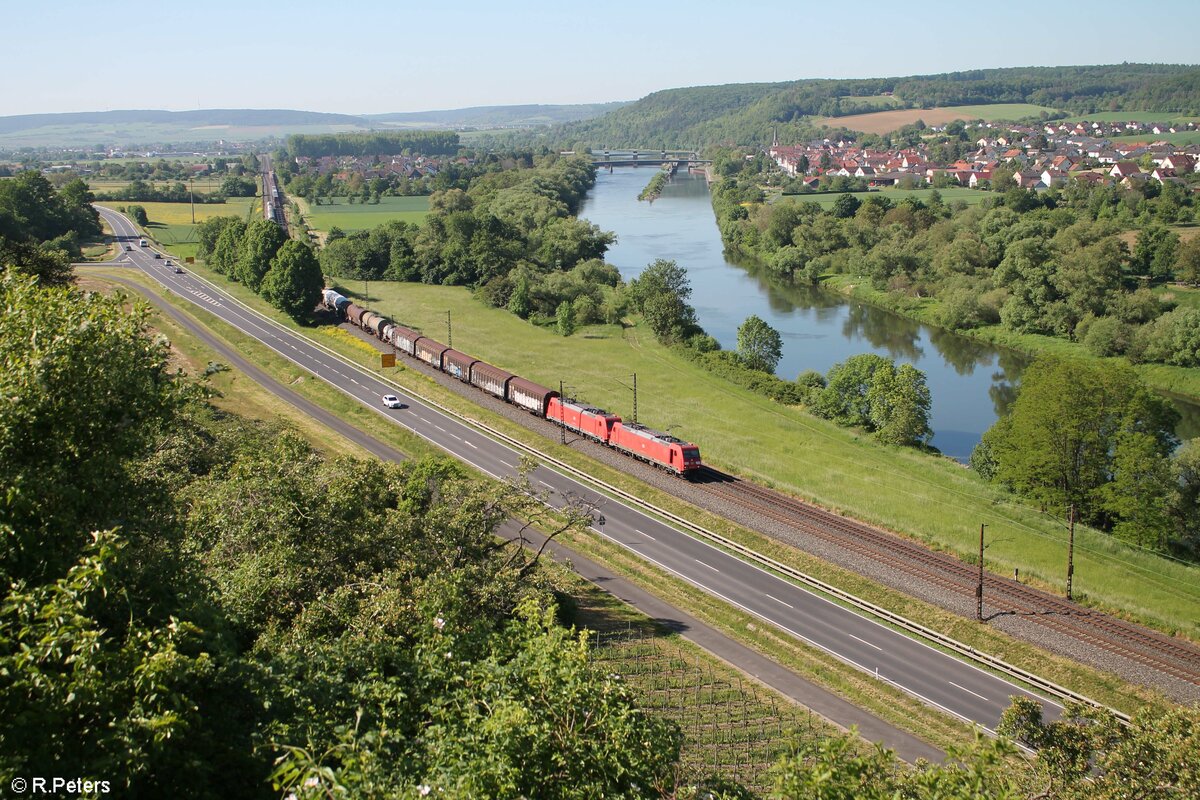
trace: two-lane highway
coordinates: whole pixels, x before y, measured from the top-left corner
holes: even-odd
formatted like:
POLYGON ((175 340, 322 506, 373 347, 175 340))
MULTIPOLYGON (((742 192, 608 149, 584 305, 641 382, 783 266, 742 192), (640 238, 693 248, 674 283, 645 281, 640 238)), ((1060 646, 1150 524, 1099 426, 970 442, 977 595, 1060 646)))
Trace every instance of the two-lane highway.
MULTIPOLYGON (((541 465, 529 475, 535 487, 547 493, 547 502, 559 507, 571 496, 598 505, 605 518, 594 530, 668 572, 859 669, 959 718, 993 729, 1012 695, 1035 696, 1004 680, 855 613, 603 494, 588 485, 541 465)), ((134 248, 115 261, 142 269, 166 287, 256 339, 284 357, 386 417, 434 443, 452 455, 498 478, 516 474, 521 454, 463 422, 429 406, 376 375, 351 364, 291 330, 252 311, 210 283, 186 272, 179 274, 136 244, 140 235, 128 219, 107 209, 100 210, 123 246, 130 242, 134 248), (385 394, 396 394, 409 406, 404 409, 385 409, 379 399, 385 394)), ((1061 710, 1056 704, 1039 697, 1051 718, 1061 710)))

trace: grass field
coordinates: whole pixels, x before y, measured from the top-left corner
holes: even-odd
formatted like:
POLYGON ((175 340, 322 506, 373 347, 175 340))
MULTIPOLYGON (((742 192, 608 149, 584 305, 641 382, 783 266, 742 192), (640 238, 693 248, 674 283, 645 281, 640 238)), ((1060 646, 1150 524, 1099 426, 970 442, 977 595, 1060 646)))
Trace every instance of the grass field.
MULTIPOLYGON (((127 187, 131 181, 125 180, 117 180, 90 178, 86 178, 89 187, 93 193, 106 193, 121 190, 127 187)), ((219 189, 222 182, 222 178, 200 178, 192 181, 192 188, 195 192, 208 194, 215 192, 219 189)), ((161 188, 174 184, 174 180, 166 181, 148 181, 151 185, 161 188)), ((184 179, 183 183, 187 186, 188 182, 184 179)))
POLYGON ((310 228, 326 234, 334 225, 346 232, 367 230, 389 221, 398 220, 419 224, 423 221, 429 210, 429 198, 425 196, 384 196, 377 205, 349 204, 344 197, 331 198, 335 203, 309 206, 305 200, 297 199, 310 228))
MULTIPOLYGON (((976 205, 993 193, 964 187, 951 187, 937 190, 941 195, 943 202, 947 204, 962 200, 968 205, 976 205)), ((884 189, 879 191, 865 192, 851 192, 861 200, 874 196, 886 197, 894 202, 899 202, 910 196, 927 202, 934 189, 905 190, 901 189, 884 189)), ((825 209, 832 207, 842 193, 831 192, 827 193, 787 195, 780 196, 778 202, 815 202, 825 209)))
POLYGON ((818 118, 813 122, 834 127, 843 127, 868 133, 886 134, 921 119, 928 125, 941 125, 956 120, 984 119, 989 121, 1012 120, 1038 116, 1042 112, 1053 113, 1055 109, 1031 104, 993 104, 935 108, 931 109, 907 109, 883 111, 838 117, 818 118))
MULTIPOLYGON (((189 203, 123 202, 112 201, 101 205, 116 209, 130 205, 141 205, 146 211, 149 221, 147 231, 157 242, 171 249, 174 254, 182 258, 197 255, 198 242, 192 222, 192 207, 189 203)), ((230 198, 225 204, 195 204, 195 218, 197 223, 216 216, 236 216, 244 220, 257 213, 262 206, 257 198, 230 198)))
POLYGON ((1200 117, 1183 116, 1175 112, 1151 112, 1137 111, 1119 112, 1102 112, 1068 117, 1060 121, 1067 122, 1186 122, 1191 121, 1200 122, 1200 117))
POLYGON ((1163 141, 1177 145, 1186 145, 1200 143, 1200 131, 1189 131, 1187 132, 1158 134, 1148 133, 1139 133, 1126 136, 1112 137, 1112 141, 1121 142, 1134 141, 1150 143, 1163 141))
MULTIPOLYGON (((977 545, 978 524, 987 523, 996 544, 989 547, 988 564, 1002 574, 1019 567, 1023 578, 1059 589, 1065 572, 1065 528, 982 481, 955 463, 904 449, 883 447, 868 438, 768 400, 717 379, 658 344, 645 328, 587 327, 568 340, 524 322, 505 311, 488 308, 460 288, 372 282, 369 306, 400 321, 442 337, 447 308, 455 311, 454 340, 458 348, 548 386, 566 379, 583 399, 626 415, 631 409, 631 394, 620 381, 631 372, 639 375, 639 420, 699 442, 707 462, 765 481, 815 501, 967 556, 977 545)), ((1200 569, 1179 565, 1127 547, 1100 533, 1089 531, 1076 535, 1076 589, 1100 604, 1129 611, 1166 627, 1200 637, 1200 569)))

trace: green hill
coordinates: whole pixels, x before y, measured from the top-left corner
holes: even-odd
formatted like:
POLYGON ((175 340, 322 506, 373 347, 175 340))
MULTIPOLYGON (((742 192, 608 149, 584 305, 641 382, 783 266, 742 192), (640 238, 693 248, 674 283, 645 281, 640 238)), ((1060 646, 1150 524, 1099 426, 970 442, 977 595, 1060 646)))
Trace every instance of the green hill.
POLYGON ((1038 67, 980 70, 920 76, 842 80, 814 79, 769 84, 739 84, 674 89, 657 92, 598 118, 556 126, 548 137, 559 143, 595 146, 686 147, 718 143, 765 144, 776 130, 783 140, 812 132, 815 117, 838 117, 893 108, 922 108, 1009 103, 1027 103, 1074 113, 1105 111, 1160 111, 1192 114, 1200 111, 1200 67, 1193 65, 1158 65, 1126 64, 1106 66, 1038 67))
POLYGON ((533 104, 525 105, 486 106, 455 109, 363 115, 373 123, 410 127, 456 128, 469 127, 489 128, 502 127, 533 127, 591 119, 625 106, 627 101, 588 104, 554 105, 533 104))

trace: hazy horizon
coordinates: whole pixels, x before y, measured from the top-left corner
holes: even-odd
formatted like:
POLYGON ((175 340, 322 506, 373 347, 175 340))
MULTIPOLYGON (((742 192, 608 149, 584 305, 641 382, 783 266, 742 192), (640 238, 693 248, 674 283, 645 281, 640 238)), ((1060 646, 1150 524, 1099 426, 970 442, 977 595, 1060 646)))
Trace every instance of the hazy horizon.
MULTIPOLYGON (((0 116, 121 110, 285 109, 359 115, 457 109, 477 106, 599 103, 637 99, 657 90, 690 86, 829 78, 890 77, 974 69, 1134 62, 1200 63, 1200 44, 1185 25, 1146 24, 1155 34, 1131 36, 1122 21, 1128 6, 1109 0, 1097 0, 1064 20, 1053 20, 1043 4, 1020 0, 986 14, 947 0, 933 0, 912 11, 869 0, 852 9, 770 0, 734 9, 705 0, 665 0, 652 6, 621 0, 583 8, 535 0, 514 8, 467 0, 446 12, 426 13, 375 0, 348 0, 331 13, 328 4, 299 0, 287 6, 231 0, 152 9, 130 0, 112 0, 98 17, 94 3, 66 0, 51 4, 20 4, 5 10, 6 46, 0 54, 0 69, 21 79, 9 82, 0 101, 0 116)), ((1154 19, 1187 19, 1192 6, 1182 0, 1165 0, 1156 6, 1154 19)))

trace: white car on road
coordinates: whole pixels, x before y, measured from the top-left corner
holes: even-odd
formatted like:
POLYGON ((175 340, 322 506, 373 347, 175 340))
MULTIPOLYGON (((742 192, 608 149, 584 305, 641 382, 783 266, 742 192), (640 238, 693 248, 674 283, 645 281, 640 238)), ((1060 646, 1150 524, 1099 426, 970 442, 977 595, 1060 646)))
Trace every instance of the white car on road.
POLYGON ((382 402, 386 407, 394 409, 403 409, 407 407, 397 396, 389 394, 382 397, 382 402))

